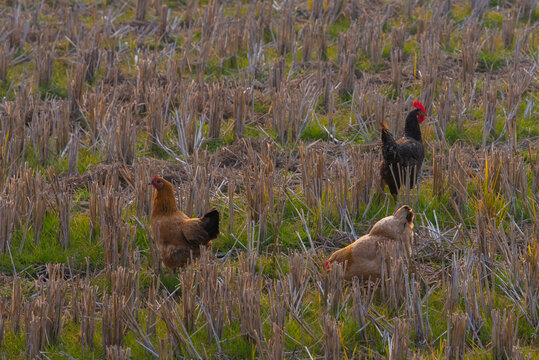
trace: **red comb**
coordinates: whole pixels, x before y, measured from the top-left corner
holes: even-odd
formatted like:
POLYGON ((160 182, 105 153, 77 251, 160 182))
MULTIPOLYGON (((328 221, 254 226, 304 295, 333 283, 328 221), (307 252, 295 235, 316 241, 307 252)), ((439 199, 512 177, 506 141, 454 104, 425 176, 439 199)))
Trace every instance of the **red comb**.
POLYGON ((152 179, 152 182, 156 180, 157 180, 158 176, 159 175, 155 175, 152 179))
POLYGON ((328 271, 329 269, 329 263, 326 259, 325 264, 325 266, 328 271))
POLYGON ((426 113, 426 111, 422 103, 418 101, 414 101, 413 103, 413 107, 420 109, 425 113, 426 113))

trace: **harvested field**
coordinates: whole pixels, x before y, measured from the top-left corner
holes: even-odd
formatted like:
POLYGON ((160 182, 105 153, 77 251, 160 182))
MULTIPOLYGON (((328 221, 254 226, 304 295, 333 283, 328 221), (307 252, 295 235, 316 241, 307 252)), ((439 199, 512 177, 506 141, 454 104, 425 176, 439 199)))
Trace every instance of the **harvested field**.
POLYGON ((5 0, 0 6, 0 358, 145 359, 149 358, 252 359, 442 359, 539 359, 539 12, 536 1, 446 1, 284 0, 280 1, 164 0, 5 0), (147 185, 156 173, 173 184, 179 208, 191 217, 200 216, 214 206, 220 213, 220 234, 198 259, 176 272, 163 268, 149 227, 153 188, 147 185), (407 256, 391 247, 384 250, 384 276, 376 282, 345 281, 340 265, 327 270, 323 263, 333 251, 346 246, 405 203, 415 211, 414 242, 407 256), (426 120, 420 125, 426 154, 418 186, 400 191, 396 200, 380 187, 380 122, 384 121, 395 136, 403 136, 406 117, 416 99, 426 106, 426 120))

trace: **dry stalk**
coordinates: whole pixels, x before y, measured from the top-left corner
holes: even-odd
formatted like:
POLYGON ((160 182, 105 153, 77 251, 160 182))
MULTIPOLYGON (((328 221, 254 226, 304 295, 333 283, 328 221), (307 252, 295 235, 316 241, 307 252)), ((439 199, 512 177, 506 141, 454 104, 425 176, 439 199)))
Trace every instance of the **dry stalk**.
POLYGON ((359 42, 361 47, 370 57, 370 59, 374 67, 378 67, 381 63, 384 44, 383 27, 387 20, 389 13, 388 11, 384 16, 371 18, 364 14, 361 18, 358 33, 360 35, 359 42))
POLYGON ((14 228, 14 222, 15 222, 13 210, 12 202, 7 199, 4 195, 0 195, 0 217, 2 221, 0 224, 0 253, 4 253, 11 242, 12 237, 14 228))
POLYGON ((101 54, 101 49, 103 46, 103 39, 101 33, 98 31, 93 30, 89 36, 91 40, 84 48, 79 51, 78 57, 82 59, 86 65, 85 80, 91 83, 95 80, 95 75, 98 69, 100 64, 101 54))
POLYGON ((235 304, 236 300, 233 288, 235 284, 236 268, 232 266, 224 266, 221 271, 221 276, 223 298, 230 299, 230 302, 227 302, 224 307, 226 314, 223 318, 227 321, 227 325, 231 325, 230 324, 234 318, 234 312, 236 308, 235 304))
POLYGON ((21 284, 21 278, 18 276, 14 276, 12 281, 11 304, 11 308, 9 313, 10 319, 11 330, 13 334, 18 335, 20 334, 21 325, 21 321, 23 318, 23 309, 24 305, 23 300, 21 284))
POLYGON ((63 321, 62 317, 65 303, 65 296, 67 289, 67 283, 64 279, 64 269, 59 264, 55 265, 47 265, 48 280, 41 277, 36 282, 36 286, 39 296, 26 306, 26 353, 29 358, 33 358, 38 357, 42 348, 48 344, 52 344, 61 336, 63 325, 63 321))
POLYGON ((314 27, 314 33, 317 40, 317 51, 318 49, 317 59, 320 61, 327 61, 328 57, 327 53, 328 49, 328 28, 326 24, 319 20, 316 20, 314 27))
POLYGON ((484 322, 483 314, 486 309, 486 306, 484 302, 482 288, 480 283, 479 276, 477 269, 477 260, 468 250, 464 258, 464 266, 462 280, 461 280, 459 292, 464 295, 465 310, 468 318, 468 327, 474 334, 478 333, 484 322))
POLYGON ((311 62, 313 52, 315 44, 315 39, 312 25, 307 22, 300 32, 300 36, 302 45, 301 52, 302 50, 302 61, 305 65, 311 62))
MULTIPOLYGON (((352 103, 351 110, 356 120, 356 124, 359 128, 358 130, 362 137, 367 140, 372 140, 380 135, 377 132, 379 121, 386 121, 388 105, 388 101, 386 97, 375 92, 369 87, 368 80, 361 83, 356 83, 354 87, 354 92, 352 98, 352 103)), ((398 122, 395 124, 390 123, 390 128, 393 133, 399 133, 398 122)))
POLYGON ((55 58, 54 51, 54 46, 51 48, 49 44, 44 44, 46 35, 40 36, 40 38, 37 50, 35 53, 34 64, 36 83, 38 87, 42 87, 46 86, 50 83, 52 76, 53 67, 55 58))
POLYGON ((131 359, 131 349, 129 348, 125 348, 121 346, 117 345, 112 345, 107 347, 106 348, 106 359, 109 360, 127 360, 131 359))
POLYGON ((454 311, 459 299, 459 271, 457 259, 457 254, 453 252, 452 258, 451 269, 451 273, 450 278, 446 280, 445 287, 446 291, 445 295, 445 299, 444 310, 446 314, 450 314, 454 311))
POLYGON ((104 77, 104 82, 116 86, 118 85, 118 80, 122 73, 119 66, 120 61, 116 52, 114 49, 108 49, 106 55, 106 73, 104 77))
POLYGON ((158 315, 165 324, 168 337, 171 343, 172 350, 177 358, 182 356, 182 348, 186 350, 191 358, 202 359, 202 358, 197 351, 185 326, 179 314, 178 304, 173 300, 167 298, 161 305, 158 315))
POLYGON ((171 88, 172 84, 168 84, 167 88, 163 88, 156 86, 152 86, 146 93, 147 98, 146 103, 147 114, 146 117, 147 130, 149 135, 148 140, 151 141, 151 149, 155 150, 159 148, 158 144, 162 143, 164 139, 164 135, 167 131, 166 120, 171 94, 171 88))
POLYGON ((406 263, 406 254, 401 244, 390 242, 381 243, 382 259, 382 293, 384 298, 388 300, 391 309, 396 309, 402 304, 405 299, 406 293, 406 284, 408 280, 408 267, 406 263))
POLYGON ((8 70, 10 64, 13 58, 14 54, 13 48, 12 50, 7 43, 4 43, 0 48, 0 82, 3 82, 7 80, 8 70))
POLYGON ((80 133, 78 128, 71 136, 69 143, 68 156, 68 175, 74 175, 78 173, 78 158, 80 142, 80 133))
POLYGON ((399 360, 408 358, 409 344, 409 321, 406 319, 394 318, 394 327, 393 332, 390 338, 388 356, 389 360, 399 360))
POLYGON ((30 126, 30 137, 37 159, 41 165, 45 165, 53 154, 53 143, 52 130, 53 120, 50 116, 50 112, 43 110, 33 112, 32 119, 30 126))
POLYGON ((148 292, 148 296, 146 302, 147 313, 146 322, 146 332, 150 338, 156 338, 156 326, 157 322, 156 321, 157 313, 154 308, 157 304, 157 298, 159 287, 160 281, 160 277, 156 275, 150 282, 150 286, 148 292))
POLYGON ((134 167, 134 188, 133 190, 135 198, 135 204, 136 214, 139 219, 145 219, 150 215, 154 191, 148 184, 148 179, 152 178, 155 171, 151 162, 137 162, 134 167))
MULTIPOLYGON (((451 43, 451 36, 455 28, 455 24, 454 20, 450 19, 451 18, 446 15, 450 12, 450 8, 444 16, 443 20, 440 20, 436 25, 438 28, 440 44, 445 49, 449 48, 451 43)), ((450 6, 450 0, 444 0, 448 9, 450 6)))
POLYGON ((433 164, 432 168, 433 178, 433 193, 437 196, 442 196, 447 188, 446 180, 448 175, 448 167, 450 166, 447 161, 447 154, 445 154, 441 151, 436 151, 433 156, 433 164))
POLYGON ((518 11, 521 14, 522 18, 527 19, 529 20, 534 12, 537 5, 537 3, 532 0, 517 0, 516 3, 518 11))
POLYGON ((462 38, 462 75, 465 88, 469 88, 474 73, 476 68, 478 59, 477 55, 479 51, 481 44, 480 45, 481 25, 476 21, 472 21, 466 25, 462 38))
POLYGON ((81 306, 80 334, 83 345, 90 348, 94 345, 95 328, 96 308, 98 287, 85 283, 80 291, 81 295, 80 308, 81 306))
POLYGON ((110 273, 111 287, 111 292, 116 294, 123 299, 123 308, 131 313, 134 313, 135 309, 139 308, 140 302, 139 296, 140 290, 139 273, 136 268, 128 269, 126 267, 120 266, 118 268, 110 273))
POLYGON ((269 143, 261 143, 261 153, 255 152, 250 143, 248 146, 248 152, 249 160, 247 166, 245 166, 243 175, 247 208, 247 223, 250 227, 253 222, 258 224, 259 235, 261 239, 265 240, 268 234, 268 224, 272 226, 273 234, 275 240, 277 239, 278 231, 281 224, 284 210, 284 198, 283 193, 285 177, 279 175, 275 164, 274 147, 269 143))
POLYGON ((287 285, 286 301, 288 309, 295 314, 299 315, 302 309, 303 296, 305 296, 310 280, 310 276, 305 263, 304 254, 298 253, 297 252, 289 256, 289 273, 287 276, 287 285))
MULTIPOLYGON (((530 235, 524 248, 525 253, 520 257, 524 259, 521 270, 517 272, 521 285, 524 289, 524 302, 526 311, 525 314, 530 324, 535 327, 539 326, 539 257, 538 234, 536 229, 534 234, 530 235)), ((537 218, 535 222, 537 225, 537 218)))
POLYGON ((423 36, 420 42, 420 53, 419 70, 421 77, 421 94, 420 99, 425 106, 428 114, 430 112, 437 89, 437 82, 439 75, 439 66, 441 59, 441 51, 437 36, 437 34, 429 32, 423 36))
MULTIPOLYGON (((136 338, 138 343, 143 347, 143 349, 156 358, 158 357, 158 350, 154 346, 151 340, 148 336, 140 326, 138 322, 138 313, 135 309, 123 308, 121 314, 122 320, 126 325, 127 328, 134 334, 136 338)), ((109 349, 114 346, 110 346, 106 349, 109 349)))
POLYGON ((7 301, 2 297, 1 299, 0 297, 0 347, 2 346, 2 342, 4 337, 4 333, 6 326, 9 312, 8 309, 7 301))
POLYGON ((455 312, 450 316, 447 317, 447 339, 445 357, 447 359, 459 359, 464 358, 465 350, 466 331, 467 327, 468 319, 467 315, 459 312, 455 312))
POLYGON ((341 350, 341 336, 339 323, 330 314, 325 314, 323 319, 324 339, 324 350, 325 354, 324 358, 328 360, 337 359, 341 358, 340 352, 341 350))
POLYGON ((280 57, 275 60, 270 72, 269 76, 269 85, 271 89, 273 94, 281 93, 282 88, 286 87, 286 63, 284 57, 280 57))
POLYGON ((227 100, 226 98, 225 87, 220 83, 213 83, 208 86, 208 93, 206 103, 209 104, 209 107, 207 115, 208 127, 209 138, 216 139, 220 137, 221 123, 223 119, 224 108, 227 100))
POLYGON ((234 137, 237 140, 243 138, 244 134, 245 125, 247 121, 251 116, 251 109, 250 105, 253 92, 251 88, 238 87, 233 90, 234 97, 233 112, 233 116, 235 120, 234 137))
POLYGON ((516 340, 517 327, 515 320, 515 314, 511 311, 507 312, 507 309, 503 309, 503 315, 496 309, 492 311, 492 352, 493 359, 508 359, 512 358, 515 340, 516 340))
POLYGON ((105 121, 109 118, 110 108, 103 87, 101 87, 98 91, 85 94, 83 98, 83 103, 81 107, 86 124, 91 145, 96 145, 99 139, 106 133, 105 128, 105 121))
MULTIPOLYGON (((226 17, 220 20, 221 24, 219 31, 215 31, 213 34, 213 47, 217 50, 221 57, 220 61, 222 66, 225 61, 227 61, 233 66, 238 66, 238 58, 239 52, 245 48, 245 42, 248 38, 248 36, 245 32, 245 24, 247 19, 239 14, 241 10, 241 6, 237 4, 236 11, 236 18, 230 18, 226 17)), ((252 21, 250 25, 252 26, 252 21)))
POLYGON ((325 167, 327 155, 325 151, 320 152, 311 150, 303 146, 299 148, 301 167, 302 192, 306 199, 306 203, 313 211, 316 217, 315 220, 317 224, 317 230, 320 234, 322 232, 324 212, 324 199, 327 199, 328 186, 326 186, 327 181, 325 167))
POLYGON ((83 96, 85 84, 85 75, 87 71, 88 65, 83 61, 79 61, 67 71, 67 75, 68 89, 67 87, 68 96, 68 100, 70 104, 70 108, 71 114, 75 114, 79 110, 83 96))
POLYGON ((530 147, 529 149, 530 161, 529 159, 530 164, 528 170, 530 171, 528 172, 531 179, 531 192, 536 194, 539 193, 539 152, 536 151, 534 155, 530 147))
POLYGON ((358 33, 358 27, 354 24, 349 31, 339 35, 338 44, 338 69, 339 67, 338 78, 341 85, 340 91, 347 93, 352 93, 354 89, 355 77, 355 66, 357 54, 359 49, 359 45, 356 40, 358 33))
POLYGON ((391 69, 391 75, 393 88, 394 88, 396 92, 399 92, 400 88, 401 68, 401 54, 400 50, 396 49, 391 49, 390 51, 391 69))
POLYGON ((182 327, 185 327, 186 331, 193 331, 195 324, 195 318, 197 307, 196 297, 198 285, 198 276, 193 266, 185 266, 180 273, 179 278, 182 285, 181 300, 181 313, 182 317, 177 320, 181 321, 182 327))
POLYGON ((471 165, 469 157, 464 148, 460 146, 454 146, 449 149, 448 164, 448 168, 449 174, 447 183, 450 184, 452 194, 451 198, 455 203, 460 211, 462 211, 468 199, 468 191, 467 189, 470 178, 468 170, 471 165))
POLYGON ((31 359, 38 358, 42 347, 44 346, 45 340, 41 333, 43 333, 44 324, 43 317, 40 317, 33 312, 41 312, 41 310, 36 306, 35 310, 30 304, 27 304, 26 309, 26 321, 25 329, 26 333, 25 336, 26 340, 25 345, 25 350, 27 357, 31 359))
POLYGON ((55 202, 57 214, 59 219, 58 231, 57 235, 60 243, 64 249, 68 249, 70 245, 71 212, 72 207, 71 202, 71 194, 68 192, 62 191, 59 183, 58 178, 54 178, 51 183, 54 195, 55 202))
POLYGON ((374 190, 378 176, 377 169, 378 157, 372 152, 360 152, 358 148, 351 151, 350 189, 351 195, 351 206, 349 210, 350 214, 354 216, 359 215, 363 205, 366 205, 364 213, 368 211, 374 195, 374 190))
MULTIPOLYGON (((406 290, 407 294, 406 295, 407 301, 406 306, 408 314, 413 321, 415 330, 415 339, 417 343, 422 344, 427 343, 429 339, 430 325, 428 322, 428 318, 423 315, 423 300, 420 294, 420 283, 415 280, 415 277, 412 277, 411 281, 407 283, 406 290)), ((425 297, 428 304, 428 293, 425 297)))
POLYGON ((247 272, 242 273, 238 273, 237 278, 236 299, 237 313, 240 323, 241 332, 246 338, 251 340, 256 346, 260 354, 264 353, 262 345, 264 342, 263 324, 261 316, 261 299, 262 277, 259 273, 247 272))
POLYGON ((366 285, 360 283, 359 279, 355 278, 353 280, 352 296, 353 302, 352 309, 354 316, 358 323, 359 330, 358 330, 363 340, 369 341, 367 327, 371 319, 370 313, 374 298, 375 293, 379 285, 379 282, 374 283, 369 281, 366 285))
POLYGON ((111 294, 113 295, 105 294, 103 298, 102 315, 102 344, 105 349, 111 346, 123 346, 125 336, 127 331, 127 327, 121 318, 122 309, 126 306, 127 299, 119 295, 115 291, 111 294))
POLYGON ((228 232, 232 234, 234 233, 234 210, 235 206, 234 201, 234 197, 236 186, 236 184, 234 180, 230 180, 228 184, 228 212, 229 210, 228 217, 229 221, 228 222, 228 232))
POLYGON ((210 251, 205 248, 201 248, 201 255, 197 262, 199 274, 204 281, 201 281, 199 291, 200 291, 201 305, 207 321, 206 329, 208 338, 214 338, 218 345, 221 340, 225 321, 224 317, 226 313, 225 308, 224 295, 224 287, 223 283, 219 278, 219 268, 218 264, 212 256, 210 251))
POLYGON ((135 122, 133 118, 133 112, 132 105, 125 105, 116 111, 111 113, 107 123, 105 126, 106 136, 104 140, 104 148, 105 158, 108 163, 118 161, 128 164, 133 164, 135 156, 136 132, 135 122))
POLYGON ((185 18, 184 22, 187 27, 191 27, 193 20, 194 15, 193 15, 195 11, 198 7, 199 0, 188 0, 186 4, 185 14, 185 18))
MULTIPOLYGON (((485 154, 489 165, 489 174, 496 174, 497 178, 488 180, 494 185, 497 191, 502 193, 511 202, 516 201, 518 197, 525 198, 528 191, 528 185, 525 161, 521 154, 514 154, 512 148, 509 147, 505 148, 497 148, 490 151, 485 154)), ((516 207, 512 206, 512 210, 517 211, 516 207)))
POLYGON ((192 158, 192 162, 187 166, 187 170, 190 176, 191 181, 187 184, 188 188, 183 191, 186 195, 183 200, 183 204, 182 208, 184 212, 190 216, 202 216, 202 214, 210 208, 210 190, 214 188, 213 179, 213 165, 211 161, 212 160, 207 151, 206 150, 195 153, 192 158))
POLYGON ((391 41, 390 46, 391 50, 398 52, 400 58, 402 56, 404 48, 404 45, 407 33, 407 30, 405 26, 400 26, 402 27, 393 27, 391 31, 391 41))
POLYGON ((120 265, 127 267, 130 263, 130 254, 132 253, 136 228, 132 226, 124 223, 123 216, 124 209, 126 208, 126 200, 115 193, 113 189, 118 187, 112 182, 117 181, 117 177, 111 177, 107 179, 105 184, 101 186, 94 185, 90 190, 90 216, 92 227, 95 228, 99 223, 104 250, 104 264, 107 271, 112 270, 116 270, 120 265))
POLYGON ((270 319, 272 326, 272 336, 266 341, 267 347, 267 358, 276 360, 280 359, 284 359, 285 351, 285 322, 287 313, 285 305, 285 293, 286 291, 285 284, 278 280, 274 280, 272 285, 270 287, 268 298, 270 306, 270 319))
POLYGON ((321 273, 318 280, 320 283, 319 289, 323 308, 325 312, 338 318, 344 301, 343 293, 344 287, 344 268, 342 264, 334 264, 329 271, 321 273))
POLYGON ((30 23, 33 19, 28 19, 24 12, 20 11, 13 11, 9 16, 7 23, 7 28, 11 29, 7 38, 10 47, 18 49, 22 49, 26 41, 26 34, 25 29, 30 28, 30 23))
POLYGON ((282 12, 281 16, 277 18, 274 29, 276 34, 277 40, 277 51, 282 55, 286 55, 287 52, 291 50, 296 40, 295 27, 295 0, 287 0, 281 5, 282 12))
POLYGON ((136 8, 135 19, 140 22, 146 21, 145 20, 147 11, 150 0, 137 0, 136 4, 136 8))
POLYGON ((376 185, 376 173, 378 158, 372 153, 362 153, 360 149, 353 148, 349 150, 350 158, 347 157, 347 152, 343 152, 342 157, 338 157, 331 165, 329 171, 331 180, 327 180, 328 208, 328 213, 340 221, 340 228, 345 228, 350 227, 350 231, 354 231, 351 225, 351 218, 356 216, 361 215, 362 206, 367 205, 366 211, 373 197, 373 190, 376 185))
POLYGON ((496 118, 497 92, 496 84, 497 80, 493 83, 488 76, 484 84, 483 93, 483 103, 484 119, 483 138, 482 147, 486 146, 487 140, 494 134, 496 118))
POLYGON ((53 121, 52 131, 53 141, 55 145, 55 149, 57 153, 62 153, 65 149, 69 142, 70 138, 70 133, 71 127, 69 105, 67 101, 62 100, 60 101, 51 101, 49 106, 50 115, 53 121))
POLYGON ((524 92, 528 89, 534 78, 533 69, 529 70, 524 69, 519 71, 515 69, 513 75, 512 81, 507 84, 506 105, 505 115, 506 117, 505 131, 509 142, 514 148, 518 142, 517 135, 517 112, 524 92))
POLYGON ((201 91, 196 82, 192 81, 186 85, 182 85, 179 90, 177 95, 178 107, 174 112, 172 120, 176 128, 177 136, 177 145, 180 149, 181 154, 185 157, 199 150, 204 140, 203 133, 203 129, 205 120, 204 117, 198 115, 198 111, 201 104, 201 91))
POLYGON ((451 119, 452 111, 456 101, 454 93, 454 87, 453 80, 445 82, 445 83, 440 94, 438 102, 438 123, 435 127, 437 136, 441 140, 445 140, 446 133, 447 127, 451 119))

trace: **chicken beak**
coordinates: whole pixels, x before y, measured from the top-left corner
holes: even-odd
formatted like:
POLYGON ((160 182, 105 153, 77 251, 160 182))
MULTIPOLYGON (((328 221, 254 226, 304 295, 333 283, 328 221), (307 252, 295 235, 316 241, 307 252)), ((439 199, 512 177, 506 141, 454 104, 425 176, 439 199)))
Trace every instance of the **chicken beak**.
POLYGON ((147 184, 149 185, 153 185, 153 181, 149 183, 147 184))

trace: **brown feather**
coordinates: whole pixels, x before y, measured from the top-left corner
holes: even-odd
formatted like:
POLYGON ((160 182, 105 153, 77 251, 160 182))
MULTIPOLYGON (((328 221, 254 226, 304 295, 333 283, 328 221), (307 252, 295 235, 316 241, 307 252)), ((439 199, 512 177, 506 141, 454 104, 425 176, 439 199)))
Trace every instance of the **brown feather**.
POLYGON ((383 218, 375 224, 369 233, 359 238, 353 243, 333 253, 327 261, 328 264, 337 263, 346 264, 344 278, 350 281, 354 276, 360 279, 377 278, 381 277, 382 262, 382 255, 380 245, 382 242, 391 241, 399 242, 406 246, 412 244, 413 232, 413 211, 409 206, 405 205, 397 210, 394 215, 383 218))
POLYGON ((152 183, 156 189, 155 191, 150 222, 153 235, 159 249, 161 258, 165 266, 171 268, 175 268, 183 266, 192 258, 198 257, 200 253, 200 246, 204 246, 217 237, 218 233, 219 214, 215 208, 200 218, 190 218, 177 208, 174 192, 172 185, 162 178, 155 178, 152 183))

